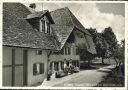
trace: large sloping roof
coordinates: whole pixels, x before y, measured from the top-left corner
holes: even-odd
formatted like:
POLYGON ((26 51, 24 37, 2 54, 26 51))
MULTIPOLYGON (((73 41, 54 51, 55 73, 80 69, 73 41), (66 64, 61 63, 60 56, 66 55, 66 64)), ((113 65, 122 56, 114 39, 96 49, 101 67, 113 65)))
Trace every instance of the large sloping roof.
POLYGON ((40 17, 46 13, 47 12, 49 11, 45 10, 44 11, 36 12, 28 15, 27 18, 28 19, 40 17))
POLYGON ((74 27, 70 26, 62 25, 53 25, 51 26, 54 31, 55 35, 57 39, 60 43, 61 45, 60 44, 60 49, 63 47, 71 33, 74 27))
POLYGON ((45 15, 48 17, 49 21, 51 21, 52 24, 54 24, 54 22, 48 10, 43 10, 45 11, 35 12, 26 16, 28 17, 25 19, 27 19, 40 18, 45 15))
POLYGON ((26 19, 23 19, 27 17, 27 15, 31 14, 31 13, 27 8, 27 7, 22 4, 18 3, 4 3, 3 6, 3 45, 10 46, 27 47, 32 48, 49 49, 57 49, 58 47, 59 46, 55 44, 55 39, 51 36, 37 31, 33 29, 31 25, 28 23, 26 19))
POLYGON ((75 27, 79 30, 89 35, 90 35, 90 34, 79 21, 67 7, 59 9, 58 9, 54 11, 51 12, 51 15, 53 19, 54 20, 56 25, 62 25, 66 26, 75 27))
POLYGON ((61 48, 63 47, 66 42, 66 41, 70 35, 73 30, 76 30, 73 28, 78 28, 76 29, 83 32, 89 37, 87 37, 89 45, 90 45, 90 49, 88 49, 88 51, 94 54, 95 52, 96 54, 95 46, 92 39, 91 35, 84 27, 79 21, 67 7, 65 8, 58 9, 56 10, 51 12, 51 15, 55 23, 56 24, 52 26, 54 31, 55 31, 55 35, 56 34, 58 39, 61 44, 61 48))

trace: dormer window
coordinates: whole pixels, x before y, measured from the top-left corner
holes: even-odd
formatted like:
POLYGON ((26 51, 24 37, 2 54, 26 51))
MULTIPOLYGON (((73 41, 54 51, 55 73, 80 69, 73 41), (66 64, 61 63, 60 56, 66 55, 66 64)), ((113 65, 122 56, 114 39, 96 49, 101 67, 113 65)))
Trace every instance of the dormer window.
POLYGON ((43 18, 40 20, 40 32, 42 32, 50 34, 50 23, 48 22, 43 18))
POLYGON ((52 18, 48 10, 43 10, 45 11, 37 12, 33 13, 28 15, 26 19, 33 27, 34 29, 39 31, 40 32, 46 33, 50 34, 51 32, 50 28, 51 30, 50 26, 51 24, 55 24, 55 23, 52 18))

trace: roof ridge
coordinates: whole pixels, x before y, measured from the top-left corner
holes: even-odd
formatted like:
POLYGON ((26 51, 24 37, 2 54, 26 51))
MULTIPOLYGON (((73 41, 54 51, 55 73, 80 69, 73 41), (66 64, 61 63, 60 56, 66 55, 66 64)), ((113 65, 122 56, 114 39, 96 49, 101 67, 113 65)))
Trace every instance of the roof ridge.
POLYGON ((62 27, 71 27, 73 26, 64 25, 56 24, 54 25, 54 24, 50 26, 56 26, 59 27, 57 26, 62 27))
POLYGON ((56 9, 52 11, 50 11, 50 13, 60 10, 62 10, 67 8, 69 7, 64 7, 62 8, 56 9))
POLYGON ((90 34, 86 29, 81 23, 72 12, 68 9, 70 13, 71 20, 74 26, 75 27, 82 31, 83 31, 87 34, 90 35, 90 34), (81 28, 80 28, 74 23, 73 18, 73 17, 77 20, 79 24, 81 24, 81 25, 85 30, 81 30, 81 28), (84 31, 86 30, 87 32, 84 31))
POLYGON ((57 50, 57 46, 59 46, 55 44, 55 40, 51 37, 53 36, 49 36, 43 33, 41 33, 35 30, 34 29, 27 21, 27 20, 24 19, 27 15, 31 13, 27 8, 26 6, 20 3, 19 4, 17 3, 4 3, 3 6, 3 24, 4 22, 3 31, 3 44, 1 45, 5 46, 22 47, 33 48, 44 49, 48 49, 57 50), (23 20, 22 18, 23 16, 23 20))

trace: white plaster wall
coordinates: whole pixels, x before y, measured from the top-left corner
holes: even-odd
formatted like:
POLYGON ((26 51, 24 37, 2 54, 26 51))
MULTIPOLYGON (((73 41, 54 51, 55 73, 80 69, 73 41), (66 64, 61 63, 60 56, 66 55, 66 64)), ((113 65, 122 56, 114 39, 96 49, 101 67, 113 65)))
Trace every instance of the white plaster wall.
POLYGON ((43 50, 42 55, 37 55, 36 53, 36 49, 29 49, 28 52, 28 85, 31 85, 29 86, 33 85, 43 82, 44 78, 45 79, 47 75, 47 54, 45 50, 44 52, 43 50), (35 63, 44 63, 44 74, 37 75, 33 75, 33 64, 35 63))
POLYGON ((73 60, 80 60, 80 59, 79 55, 51 55, 50 57, 50 61, 64 61, 64 59, 68 60, 72 59, 73 60))

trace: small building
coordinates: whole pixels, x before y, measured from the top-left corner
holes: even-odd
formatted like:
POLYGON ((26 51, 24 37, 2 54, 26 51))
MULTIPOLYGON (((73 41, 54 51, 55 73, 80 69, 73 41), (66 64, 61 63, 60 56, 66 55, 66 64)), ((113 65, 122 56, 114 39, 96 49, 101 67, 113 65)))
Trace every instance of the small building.
POLYGON ((51 50, 57 50, 58 46, 54 37, 52 34, 52 31, 50 25, 54 24, 54 22, 49 12, 47 11, 31 13, 31 12, 28 7, 24 6, 23 4, 17 3, 3 3, 3 81, 3 86, 27 86, 36 85, 34 84, 42 83, 43 81, 47 76, 48 62, 48 58, 50 54, 51 50))
POLYGON ((89 33, 79 21, 67 7, 65 8, 58 9, 56 10, 51 12, 51 15, 55 23, 55 24, 50 27, 52 27, 54 32, 57 39, 60 43, 60 50, 52 53, 49 59, 50 59, 50 64, 49 66, 51 70, 60 71, 58 70, 63 70, 65 65, 69 66, 70 63, 76 67, 80 67, 80 63, 82 59, 83 58, 81 58, 83 54, 81 53, 79 52, 85 49, 86 53, 84 53, 84 55, 86 58, 89 54, 92 55, 96 54, 95 46, 93 42, 91 34, 89 33))

